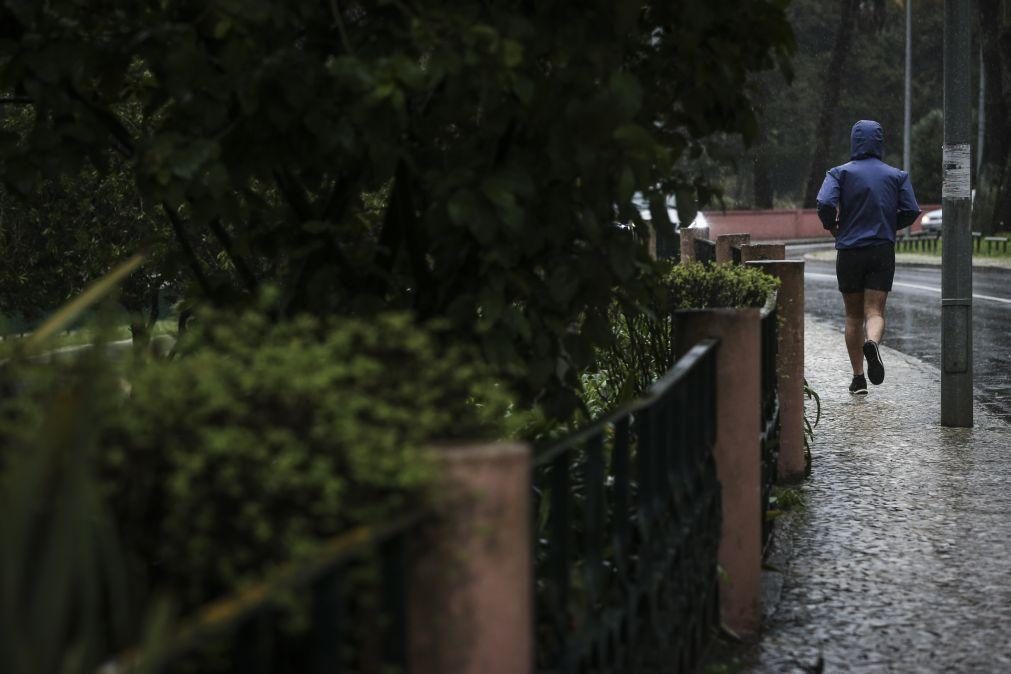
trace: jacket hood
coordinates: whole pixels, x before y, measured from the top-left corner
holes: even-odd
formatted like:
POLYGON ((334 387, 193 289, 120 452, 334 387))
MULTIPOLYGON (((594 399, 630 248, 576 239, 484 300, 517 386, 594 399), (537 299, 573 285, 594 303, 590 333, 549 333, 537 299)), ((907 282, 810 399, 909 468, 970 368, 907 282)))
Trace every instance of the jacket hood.
POLYGON ((870 157, 882 158, 884 151, 883 129, 877 121, 861 120, 854 124, 851 133, 851 159, 855 160, 870 157))

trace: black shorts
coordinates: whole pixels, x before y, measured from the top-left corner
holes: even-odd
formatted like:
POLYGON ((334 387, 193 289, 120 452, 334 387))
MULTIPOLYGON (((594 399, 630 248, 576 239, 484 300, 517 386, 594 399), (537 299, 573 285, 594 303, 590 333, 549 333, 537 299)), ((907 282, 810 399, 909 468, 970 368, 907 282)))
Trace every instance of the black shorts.
POLYGON ((843 293, 863 292, 866 288, 891 292, 895 268, 895 248, 892 242, 858 248, 837 250, 836 268, 839 290, 843 293))

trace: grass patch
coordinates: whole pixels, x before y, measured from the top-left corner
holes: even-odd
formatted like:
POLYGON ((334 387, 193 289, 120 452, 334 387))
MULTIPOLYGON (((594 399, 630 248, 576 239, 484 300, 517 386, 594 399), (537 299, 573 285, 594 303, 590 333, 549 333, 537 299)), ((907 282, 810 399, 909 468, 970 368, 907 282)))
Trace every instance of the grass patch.
MULTIPOLYGON (((85 326, 65 332, 53 337, 49 343, 48 350, 54 350, 93 343, 97 337, 99 332, 95 327, 85 326)), ((0 357, 9 357, 22 339, 26 338, 31 333, 25 333, 21 335, 6 335, 0 338, 0 357)), ((173 318, 156 321, 151 333, 152 338, 164 335, 176 336, 177 330, 177 321, 173 318)), ((129 323, 116 324, 105 338, 111 341, 119 341, 126 340, 131 338, 129 323)))
MULTIPOLYGON (((972 254, 974 258, 1011 259, 1011 243, 1009 243, 1007 251, 1002 250, 1003 246, 998 246, 994 244, 989 245, 984 241, 980 241, 978 251, 974 241, 972 254)), ((907 248, 902 245, 904 238, 902 234, 898 234, 896 252, 900 254, 907 254, 918 255, 937 258, 941 256, 943 251, 943 238, 937 242, 937 249, 911 249, 907 248)), ((1011 232, 1003 231, 993 235, 998 236, 1011 238, 1011 232)))
POLYGON ((773 493, 772 497, 775 503, 775 507, 782 512, 786 512, 801 509, 805 506, 805 499, 803 491, 798 487, 785 487, 777 486, 773 488, 773 493))

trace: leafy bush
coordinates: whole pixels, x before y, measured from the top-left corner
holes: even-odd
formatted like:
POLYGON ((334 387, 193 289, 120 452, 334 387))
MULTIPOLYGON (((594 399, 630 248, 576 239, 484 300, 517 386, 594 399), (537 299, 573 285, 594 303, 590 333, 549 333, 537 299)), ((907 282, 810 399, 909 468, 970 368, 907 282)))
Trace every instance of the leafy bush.
POLYGON ((642 307, 615 305, 611 313, 613 338, 607 347, 598 351, 596 367, 583 376, 584 400, 590 416, 596 416, 641 393, 673 366, 675 360, 672 339, 673 313, 680 310, 731 307, 761 307, 780 285, 777 279, 755 268, 731 265, 706 265, 694 262, 676 265, 664 276, 654 291, 653 307, 642 307))
POLYGON ((717 265, 706 265, 696 262, 675 265, 663 281, 663 287, 667 294, 667 306, 669 311, 729 307, 762 307, 771 293, 779 288, 779 280, 752 267, 725 264, 717 265))
MULTIPOLYGON (((95 461, 103 480, 103 489, 125 547, 144 586, 169 591, 186 609, 261 576, 273 565, 313 549, 314 542, 354 526, 378 521, 423 501, 432 473, 422 448, 436 440, 498 436, 505 434, 509 399, 470 350, 442 344, 439 327, 418 327, 408 315, 382 315, 368 321, 346 320, 337 323, 304 316, 277 325, 256 311, 238 317, 207 313, 181 344, 175 361, 143 361, 129 366, 119 393, 104 393, 89 422, 97 429, 95 461)), ((0 429, 0 459, 31 451, 41 432, 42 411, 75 379, 73 367, 54 376, 19 374, 28 389, 20 396, 3 401, 0 429)), ((107 367, 101 375, 114 385, 117 379, 107 367)))

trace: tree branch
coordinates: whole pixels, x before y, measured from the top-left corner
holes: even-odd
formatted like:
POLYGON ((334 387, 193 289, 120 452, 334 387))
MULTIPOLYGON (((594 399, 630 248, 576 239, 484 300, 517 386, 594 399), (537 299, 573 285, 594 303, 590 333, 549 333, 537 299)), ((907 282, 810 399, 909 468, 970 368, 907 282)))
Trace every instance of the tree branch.
POLYGON ((330 0, 330 9, 334 20, 334 24, 337 29, 341 39, 348 54, 354 55, 354 49, 347 33, 346 28, 341 11, 336 0, 330 0))
POLYGON ((287 171, 275 168, 273 171, 273 176, 278 187, 282 195, 293 211, 302 222, 306 222, 313 219, 311 206, 307 197, 287 171))
MULTIPOLYGON (((375 267, 382 272, 387 273, 391 272, 404 238, 404 221, 401 217, 402 204, 405 198, 406 166, 402 159, 398 164, 395 174, 391 197, 385 213, 383 227, 380 233, 375 260, 375 267)), ((370 284, 375 292, 380 293, 385 290, 385 280, 375 273, 370 284)))
POLYGON ((127 159, 133 159, 135 155, 135 143, 129 132, 116 115, 90 101, 69 84, 64 88, 72 99, 82 104, 105 128, 113 139, 117 150, 127 159))
POLYGON ((194 250, 188 240, 183 229, 183 225, 177 214, 163 201, 161 205, 169 220, 175 236, 186 257, 192 272, 201 288, 208 297, 215 297, 212 286, 201 268, 199 260, 194 250))
POLYGON ((245 261, 236 251, 232 239, 222 225, 220 218, 215 217, 210 221, 209 226, 212 232, 221 245, 224 251, 235 267, 239 275, 243 280, 248 291, 255 292, 259 285, 259 281, 245 261))

